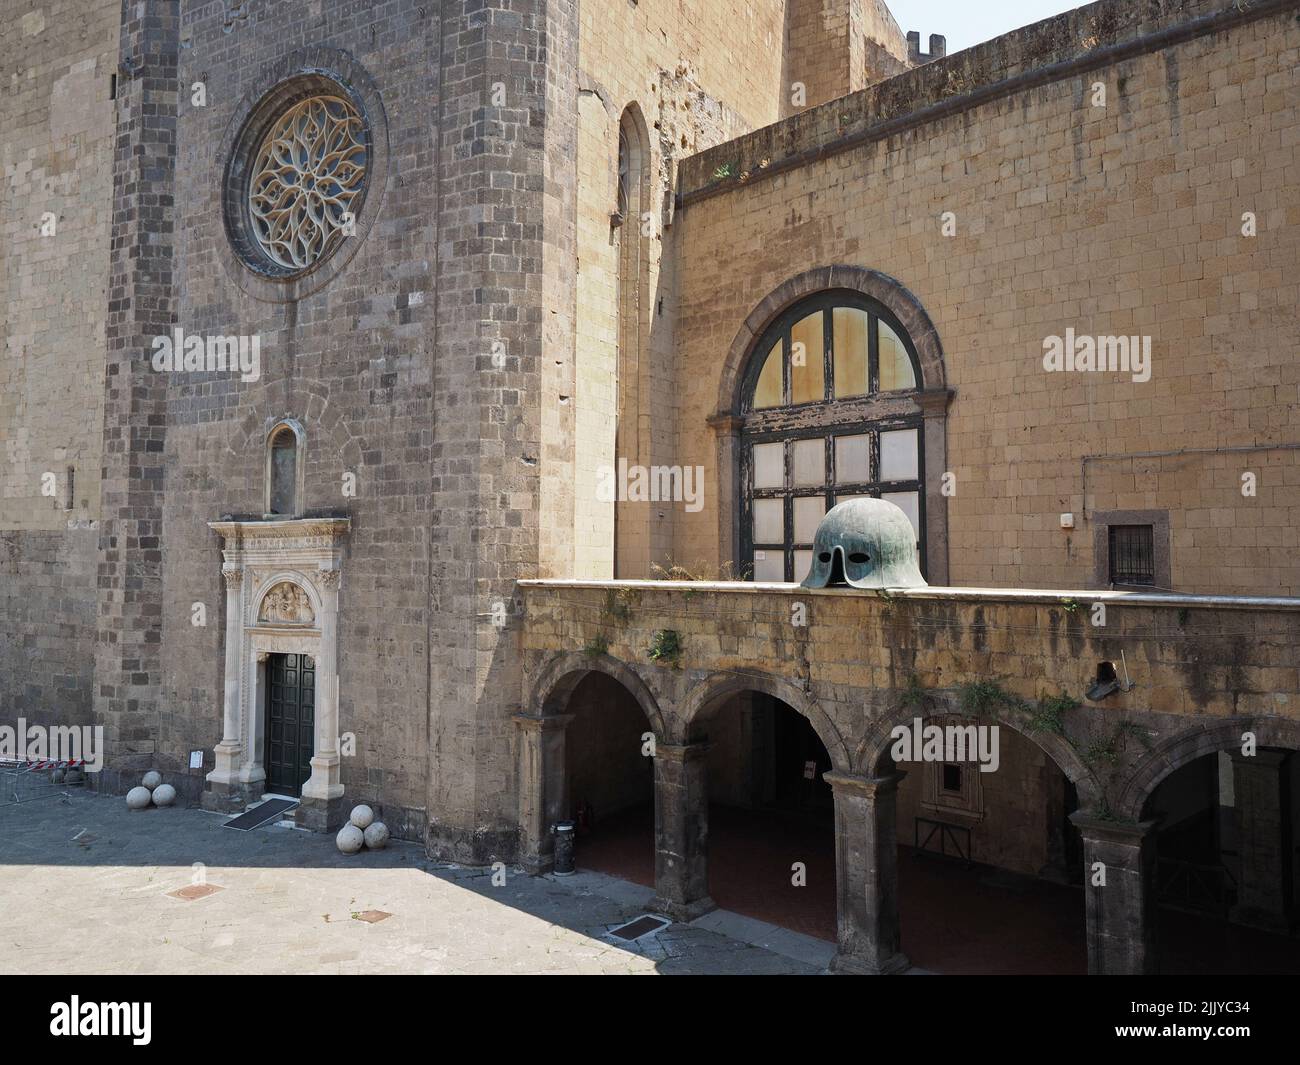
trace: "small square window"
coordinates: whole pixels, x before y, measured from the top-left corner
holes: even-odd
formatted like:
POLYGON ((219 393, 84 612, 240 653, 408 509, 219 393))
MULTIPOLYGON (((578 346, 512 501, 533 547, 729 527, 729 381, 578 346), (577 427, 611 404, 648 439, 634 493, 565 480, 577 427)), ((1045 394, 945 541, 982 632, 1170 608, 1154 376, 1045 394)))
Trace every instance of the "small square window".
POLYGON ((1113 525, 1108 528, 1109 544, 1109 574, 1111 583, 1126 585, 1155 585, 1154 529, 1152 525, 1113 525))
POLYGON ((958 764, 947 763, 942 766, 942 788, 945 792, 960 793, 962 789, 962 766, 958 764))

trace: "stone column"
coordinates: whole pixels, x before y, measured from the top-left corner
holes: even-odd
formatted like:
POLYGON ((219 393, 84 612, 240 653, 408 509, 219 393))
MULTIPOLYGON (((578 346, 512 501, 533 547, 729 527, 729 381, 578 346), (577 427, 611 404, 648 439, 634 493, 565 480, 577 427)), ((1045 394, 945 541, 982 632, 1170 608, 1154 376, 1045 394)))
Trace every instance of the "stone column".
POLYGON ((241 680, 240 659, 242 647, 242 599, 243 571, 240 566, 228 563, 223 567, 222 574, 226 588, 226 614, 224 660, 224 690, 222 739, 215 749, 215 768, 206 778, 210 783, 226 788, 233 788, 237 783, 243 749, 241 719, 241 680))
POLYGON ((341 781, 341 760, 338 749, 339 730, 337 668, 337 610, 339 575, 338 569, 319 569, 317 583, 321 599, 320 615, 317 619, 321 635, 316 670, 316 724, 315 755, 310 759, 311 775, 301 790, 308 828, 320 831, 330 830, 341 817, 341 799, 344 790, 341 781))
POLYGON ((910 964, 900 948, 900 926, 898 909, 896 800, 898 784, 905 774, 897 773, 871 778, 830 771, 823 776, 833 789, 835 807, 838 951, 830 966, 834 972, 884 975, 905 970, 910 964))
POLYGON ((554 715, 543 717, 517 715, 514 719, 519 732, 520 752, 519 802, 520 862, 528 873, 535 875, 546 873, 553 867, 554 841, 550 827, 568 816, 566 747, 567 727, 574 715, 554 715))
POLYGON ((1070 816, 1083 838, 1089 974, 1102 975, 1150 974, 1157 971, 1155 893, 1156 821, 1129 823, 1097 820, 1080 811, 1070 816))
POLYGON ((656 896, 651 906, 678 921, 690 921, 717 907, 708 894, 707 857, 708 817, 707 760, 708 743, 681 746, 657 743, 655 759, 655 800, 656 896))
POLYGON ((740 497, 738 474, 740 467, 740 433, 744 419, 734 414, 724 413, 709 416, 706 423, 715 431, 716 443, 718 502, 718 557, 723 560, 731 560, 740 568, 738 526, 739 518, 738 501, 740 497))
POLYGON ((922 411, 923 424, 924 463, 926 472, 926 480, 924 485, 927 580, 931 585, 946 585, 948 581, 948 531, 947 527, 948 497, 943 494, 943 475, 946 468, 946 414, 953 395, 949 389, 934 389, 919 392, 914 399, 922 411))
POLYGON ((1291 920, 1291 831, 1286 784, 1286 762, 1289 751, 1261 750, 1250 757, 1233 752, 1234 812, 1240 867, 1237 900, 1230 916, 1233 922, 1284 933, 1289 931, 1291 920))

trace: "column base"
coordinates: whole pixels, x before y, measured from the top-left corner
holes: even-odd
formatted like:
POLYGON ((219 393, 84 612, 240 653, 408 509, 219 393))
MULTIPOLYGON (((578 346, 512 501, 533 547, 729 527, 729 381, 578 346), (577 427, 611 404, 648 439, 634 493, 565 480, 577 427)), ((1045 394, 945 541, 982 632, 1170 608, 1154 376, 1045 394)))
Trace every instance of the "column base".
POLYGON ((672 901, 657 895, 650 901, 649 909, 669 917, 675 922, 688 923, 718 908, 716 903, 708 896, 686 903, 672 901))
POLYGON ((302 798, 329 802, 341 798, 344 790, 340 780, 340 771, 341 761, 338 755, 316 756, 310 759, 311 773, 302 790, 302 798))
POLYGON ((252 785, 239 781, 224 783, 213 779, 213 775, 209 774, 203 791, 200 796, 200 808, 213 812, 235 814, 243 812, 251 803, 260 800, 262 789, 260 783, 252 785))
POLYGON ((837 953, 829 965, 829 972, 839 975, 892 975, 904 972, 911 967, 910 960, 902 953, 893 954, 882 964, 850 954, 837 953))
POLYGON ((302 795, 300 806, 296 812, 298 822, 311 832, 326 833, 335 831, 341 828, 346 818, 342 796, 331 799, 321 799, 302 795))

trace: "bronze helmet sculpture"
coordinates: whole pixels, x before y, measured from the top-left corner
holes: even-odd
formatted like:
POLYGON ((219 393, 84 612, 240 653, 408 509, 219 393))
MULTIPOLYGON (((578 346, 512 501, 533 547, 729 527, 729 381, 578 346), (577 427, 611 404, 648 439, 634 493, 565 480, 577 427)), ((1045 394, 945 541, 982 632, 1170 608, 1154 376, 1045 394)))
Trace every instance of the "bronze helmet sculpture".
POLYGON ((815 535, 811 568, 801 586, 814 589, 846 584, 856 588, 896 588, 923 587, 927 584, 918 567, 915 530, 904 511, 891 502, 874 498, 845 500, 831 508, 820 522, 815 535))

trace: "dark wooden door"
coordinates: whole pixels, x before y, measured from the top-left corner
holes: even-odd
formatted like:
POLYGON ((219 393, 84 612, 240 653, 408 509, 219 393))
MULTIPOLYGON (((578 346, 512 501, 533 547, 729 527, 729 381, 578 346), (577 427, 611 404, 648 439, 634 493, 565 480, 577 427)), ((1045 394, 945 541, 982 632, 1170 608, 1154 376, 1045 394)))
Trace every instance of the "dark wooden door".
POLYGON ((310 775, 310 760, 314 752, 314 660, 308 655, 271 654, 267 663, 268 684, 266 726, 267 730, 266 759, 267 788, 270 792, 292 796, 300 795, 302 787, 310 775))

